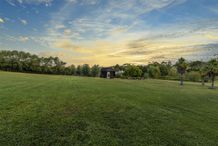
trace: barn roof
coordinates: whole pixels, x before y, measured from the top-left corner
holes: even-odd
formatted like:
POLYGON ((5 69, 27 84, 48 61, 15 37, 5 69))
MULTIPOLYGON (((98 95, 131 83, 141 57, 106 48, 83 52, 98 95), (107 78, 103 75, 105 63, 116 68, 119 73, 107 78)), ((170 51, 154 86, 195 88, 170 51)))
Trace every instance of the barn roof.
POLYGON ((100 71, 104 71, 109 72, 116 71, 111 67, 105 67, 100 69, 102 70, 100 71))

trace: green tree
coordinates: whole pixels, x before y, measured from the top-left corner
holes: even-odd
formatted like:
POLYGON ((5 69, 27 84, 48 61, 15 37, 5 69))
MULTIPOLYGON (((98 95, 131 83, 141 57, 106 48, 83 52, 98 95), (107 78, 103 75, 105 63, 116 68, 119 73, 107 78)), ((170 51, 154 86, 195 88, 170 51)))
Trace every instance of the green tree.
POLYGON ((72 75, 76 75, 76 69, 75 65, 71 64, 73 65, 69 66, 71 74, 72 75))
POLYGON ((90 76, 90 70, 91 70, 89 65, 88 64, 84 64, 82 67, 82 75, 85 76, 90 76))
POLYGON ((218 60, 217 59, 213 59, 209 61, 207 65, 208 75, 210 77, 212 84, 211 83, 211 88, 214 89, 215 87, 215 79, 218 74, 218 60))
POLYGON ((208 71, 206 65, 202 65, 200 68, 199 72, 201 77, 202 86, 206 85, 205 84, 205 80, 208 74, 208 71))
POLYGON ((82 66, 80 65, 78 65, 76 71, 76 75, 81 76, 82 74, 82 66))
POLYGON ((172 67, 169 72, 169 76, 173 77, 177 77, 177 71, 176 67, 172 67))
POLYGON ((184 78, 184 74, 185 74, 188 67, 188 64, 184 58, 180 58, 176 63, 177 71, 180 75, 180 84, 182 87, 184 83, 183 82, 184 78))
POLYGON ((123 75, 127 77, 141 77, 142 75, 142 70, 137 66, 129 64, 127 64, 125 65, 124 74, 123 75))
POLYGON ((99 65, 93 65, 91 69, 91 75, 94 77, 98 77, 100 73, 100 69, 99 65))
POLYGON ((148 73, 150 78, 154 78, 155 79, 159 78, 161 74, 159 66, 155 65, 151 64, 153 65, 149 65, 148 68, 148 73))
POLYGON ((162 62, 159 66, 160 72, 162 77, 163 76, 167 76, 169 74, 171 67, 171 62, 162 62))

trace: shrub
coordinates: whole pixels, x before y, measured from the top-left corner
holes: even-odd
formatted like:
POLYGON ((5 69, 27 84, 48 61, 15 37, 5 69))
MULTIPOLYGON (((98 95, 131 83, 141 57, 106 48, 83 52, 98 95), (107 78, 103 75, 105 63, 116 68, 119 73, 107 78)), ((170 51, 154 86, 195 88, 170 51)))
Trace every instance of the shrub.
POLYGON ((199 72, 193 71, 190 72, 185 75, 185 79, 191 81, 195 82, 199 82, 201 80, 201 76, 199 72))
POLYGON ((174 67, 172 67, 169 72, 169 76, 175 77, 179 76, 177 74, 177 69, 174 67))
POLYGON ((148 79, 149 78, 149 74, 148 73, 144 73, 143 77, 145 78, 143 79, 148 79))

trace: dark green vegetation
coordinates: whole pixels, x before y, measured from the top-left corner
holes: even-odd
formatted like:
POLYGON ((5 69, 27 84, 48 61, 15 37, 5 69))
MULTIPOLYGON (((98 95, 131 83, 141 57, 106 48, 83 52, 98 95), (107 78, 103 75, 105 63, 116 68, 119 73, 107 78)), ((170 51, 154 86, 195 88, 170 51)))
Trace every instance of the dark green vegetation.
MULTIPOLYGON (((213 59, 207 62, 199 61, 191 61, 189 62, 182 58, 180 58, 174 65, 170 62, 153 62, 146 65, 136 65, 130 64, 118 65, 118 64, 112 67, 116 72, 116 78, 140 79, 149 78, 158 79, 177 80, 181 79, 181 85, 183 85, 183 80, 189 81, 200 82, 204 85, 204 82, 210 80, 212 81, 212 88, 214 88, 215 77, 218 76, 218 59, 213 59)), ((58 57, 41 57, 20 51, 0 51, 0 70, 8 71, 23 72, 31 73, 48 74, 69 75, 82 76, 86 76, 99 77, 101 68, 99 65, 93 65, 91 68, 88 64, 78 65, 79 66, 71 65, 67 66, 65 62, 61 61, 58 57)))
POLYGON ((111 80, 95 78, 87 78, 66 76, 40 75, 16 73, 0 72, 0 146, 15 145, 20 145, 24 146, 29 145, 62 145, 87 145, 114 146, 119 145, 132 146, 149 145, 196 146, 214 146, 218 145, 218 90, 209 90, 199 84, 193 83, 186 83, 186 86, 179 86, 177 82, 171 81, 149 80, 121 80, 117 79, 111 80))

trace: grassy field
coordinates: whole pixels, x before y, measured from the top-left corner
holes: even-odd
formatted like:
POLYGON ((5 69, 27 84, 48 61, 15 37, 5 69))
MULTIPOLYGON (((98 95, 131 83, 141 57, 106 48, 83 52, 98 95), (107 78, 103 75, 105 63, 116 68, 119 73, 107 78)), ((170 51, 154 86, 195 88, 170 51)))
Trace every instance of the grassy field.
POLYGON ((137 146, 144 145, 190 146, 200 145, 205 146, 214 146, 218 145, 218 90, 211 90, 196 83, 188 83, 183 87, 178 86, 178 82, 171 81, 149 80, 140 81, 122 80, 111 80, 95 78, 88 78, 64 76, 41 75, 14 73, 0 72, 0 146, 15 145, 25 146, 34 145, 38 146, 43 145, 58 145, 62 146, 67 145, 87 145, 114 146, 118 145, 129 146, 133 145, 137 146))

